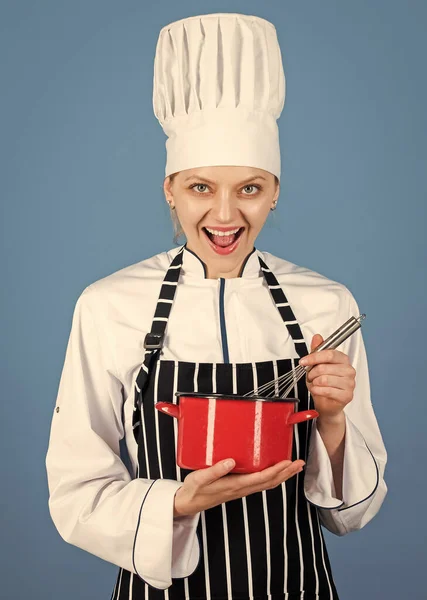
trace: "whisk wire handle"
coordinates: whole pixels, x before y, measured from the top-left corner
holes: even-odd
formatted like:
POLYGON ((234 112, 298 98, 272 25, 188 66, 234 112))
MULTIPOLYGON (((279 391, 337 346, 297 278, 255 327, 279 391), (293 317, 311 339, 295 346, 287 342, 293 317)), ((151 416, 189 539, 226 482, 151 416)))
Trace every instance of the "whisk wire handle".
POLYGON ((366 314, 361 314, 358 318, 352 317, 339 328, 311 352, 317 352, 326 349, 335 349, 351 335, 361 327, 361 322, 366 316, 366 314))

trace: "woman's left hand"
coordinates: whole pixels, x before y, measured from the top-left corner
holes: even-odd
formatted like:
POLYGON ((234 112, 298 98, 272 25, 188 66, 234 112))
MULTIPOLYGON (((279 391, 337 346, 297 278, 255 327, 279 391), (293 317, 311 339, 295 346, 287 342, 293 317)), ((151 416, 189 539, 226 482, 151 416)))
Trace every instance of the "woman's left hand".
MULTIPOLYGON (((326 421, 331 421, 339 419, 344 416, 343 411, 345 406, 352 401, 355 387, 356 372, 350 363, 349 357, 340 351, 332 349, 328 349, 313 353, 306 356, 306 365, 312 366, 306 376, 307 387, 314 400, 315 408, 319 414, 319 418, 326 421)), ((315 334, 312 340, 311 347, 311 352, 324 341, 320 334, 315 334)))

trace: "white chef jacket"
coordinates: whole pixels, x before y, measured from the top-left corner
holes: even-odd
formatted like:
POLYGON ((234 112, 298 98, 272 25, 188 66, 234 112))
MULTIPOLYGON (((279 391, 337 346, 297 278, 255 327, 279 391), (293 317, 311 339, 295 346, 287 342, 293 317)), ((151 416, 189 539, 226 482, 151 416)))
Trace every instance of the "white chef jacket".
MULTIPOLYGON (((132 559, 133 550, 137 572, 147 583, 163 589, 171 586, 171 577, 187 577, 195 570, 199 560, 199 547, 196 529, 200 515, 173 518, 174 495, 183 482, 164 479, 154 481, 135 477, 137 462, 137 448, 132 429, 132 420, 135 380, 144 358, 143 340, 150 329, 163 278, 179 248, 175 248, 120 270, 89 285, 77 299, 52 422, 46 462, 49 490, 49 510, 55 526, 64 540, 129 571, 136 573, 132 559), (120 457, 119 442, 124 436, 132 467, 131 475, 120 457)), ((225 280, 223 305, 230 363, 255 362, 298 357, 294 344, 273 301, 260 269, 258 255, 267 263, 282 287, 298 322, 309 350, 313 335, 319 333, 325 338, 351 317, 359 315, 359 308, 351 293, 345 286, 311 270, 257 249, 249 257, 240 277, 225 280)), ((362 528, 377 514, 387 492, 384 476, 387 455, 371 402, 367 358, 360 329, 339 346, 339 350, 347 354, 356 370, 356 386, 353 400, 345 407, 346 427, 343 477, 343 501, 336 497, 330 459, 314 420, 304 480, 306 500, 318 506, 321 523, 330 531, 340 536, 362 528)), ((161 360, 216 363, 224 361, 219 308, 220 279, 206 279, 204 265, 197 256, 185 247, 180 280, 169 320, 161 360)))

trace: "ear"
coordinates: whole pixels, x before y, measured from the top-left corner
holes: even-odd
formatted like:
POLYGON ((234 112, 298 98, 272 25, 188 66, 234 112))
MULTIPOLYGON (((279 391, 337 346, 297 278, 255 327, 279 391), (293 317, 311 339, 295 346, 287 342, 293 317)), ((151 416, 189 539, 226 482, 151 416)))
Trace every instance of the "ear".
POLYGON ((167 176, 164 180, 163 184, 163 188, 165 196, 167 202, 172 202, 173 198, 172 185, 170 180, 170 176, 167 176))
POLYGON ((273 202, 278 200, 278 199, 280 192, 280 184, 279 180, 277 180, 276 189, 273 198, 273 202))

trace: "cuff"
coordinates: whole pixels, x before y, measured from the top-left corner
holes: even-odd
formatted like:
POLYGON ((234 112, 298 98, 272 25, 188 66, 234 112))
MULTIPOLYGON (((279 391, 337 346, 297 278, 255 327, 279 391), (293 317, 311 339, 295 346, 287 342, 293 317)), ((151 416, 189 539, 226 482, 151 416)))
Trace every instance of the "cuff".
POLYGON ((343 500, 337 499, 334 483, 331 463, 325 446, 314 420, 311 436, 309 453, 304 481, 304 488, 306 499, 311 503, 319 508, 345 510, 363 502, 372 496, 378 487, 379 479, 379 471, 375 460, 362 435, 346 414, 346 427, 343 472, 343 500))
POLYGON ((197 534, 197 528, 200 517, 200 512, 193 516, 175 517, 173 525, 172 571, 172 578, 181 578, 190 576, 198 566, 200 558, 200 551, 199 540, 197 534))
POLYGON ((135 572, 144 582, 158 589, 167 589, 172 583, 172 563, 173 555, 177 556, 179 549, 184 550, 184 554, 179 564, 181 576, 187 576, 186 569, 197 566, 199 550, 197 536, 191 536, 189 547, 185 544, 185 532, 194 525, 195 517, 190 517, 175 519, 173 515, 175 493, 183 484, 177 481, 165 479, 157 479, 151 485, 141 504, 135 535, 132 560, 135 572), (177 533, 177 543, 175 547, 175 529, 177 533))

